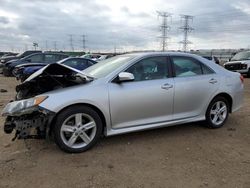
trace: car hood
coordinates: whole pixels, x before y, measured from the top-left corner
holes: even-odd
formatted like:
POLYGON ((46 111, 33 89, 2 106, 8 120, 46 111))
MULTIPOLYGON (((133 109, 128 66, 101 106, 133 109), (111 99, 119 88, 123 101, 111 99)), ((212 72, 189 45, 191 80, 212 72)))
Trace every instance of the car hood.
POLYGON ((16 97, 18 101, 19 100, 32 97, 49 91, 60 89, 77 85, 82 84, 89 82, 93 80, 93 78, 85 75, 80 71, 62 64, 54 63, 55 64, 51 64, 47 65, 34 73, 29 77, 21 84, 16 87, 17 95, 16 97))
POLYGON ((47 65, 48 64, 40 63, 25 63, 23 64, 22 64, 15 66, 16 68, 25 67, 37 66, 41 66, 39 67, 43 66, 42 67, 47 65))
POLYGON ((18 59, 14 59, 16 60, 11 60, 4 64, 7 66, 12 66, 13 67, 20 64, 22 62, 18 59))
POLYGON ((241 63, 245 64, 246 63, 250 63, 250 59, 249 61, 245 60, 241 60, 243 61, 231 61, 224 63, 224 65, 228 65, 237 63, 241 63))
POLYGON ((4 57, 0 58, 0 60, 4 60, 5 62, 10 60, 17 59, 19 58, 15 56, 6 56, 8 57, 4 57))

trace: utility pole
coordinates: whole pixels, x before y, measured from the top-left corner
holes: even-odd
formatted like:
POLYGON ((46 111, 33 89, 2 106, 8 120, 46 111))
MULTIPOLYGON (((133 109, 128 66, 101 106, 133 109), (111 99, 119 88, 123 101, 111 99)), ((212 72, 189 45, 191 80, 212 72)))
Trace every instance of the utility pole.
POLYGON ((115 56, 117 52, 117 48, 115 44, 114 46, 114 52, 115 56))
POLYGON ((87 35, 81 35, 82 37, 82 45, 83 51, 85 51, 86 45, 85 46, 86 42, 86 38, 85 40, 86 36, 87 35))
POLYGON ((54 41, 54 51, 57 51, 57 41, 54 41))
POLYGON ((73 36, 74 35, 70 34, 69 33, 70 41, 71 50, 74 51, 73 40, 73 36))
POLYGON ((48 41, 46 39, 45 44, 45 48, 47 52, 48 50, 48 41))
POLYGON ((166 51, 164 50, 167 49, 168 45, 167 40, 169 39, 168 34, 169 29, 170 31, 170 26, 168 24, 168 18, 170 18, 172 14, 167 12, 163 12, 157 11, 158 17, 160 17, 158 16, 162 17, 162 26, 161 24, 160 29, 162 33, 162 34, 159 38, 163 39, 161 41, 162 51, 166 51))
POLYGON ((186 52, 188 48, 188 44, 189 44, 193 43, 189 41, 188 38, 188 33, 192 32, 194 29, 194 28, 190 26, 190 21, 193 21, 193 16, 189 15, 179 15, 181 16, 181 20, 184 20, 184 25, 178 29, 181 29, 183 31, 184 37, 182 41, 179 42, 182 44, 183 44, 183 51, 186 52))

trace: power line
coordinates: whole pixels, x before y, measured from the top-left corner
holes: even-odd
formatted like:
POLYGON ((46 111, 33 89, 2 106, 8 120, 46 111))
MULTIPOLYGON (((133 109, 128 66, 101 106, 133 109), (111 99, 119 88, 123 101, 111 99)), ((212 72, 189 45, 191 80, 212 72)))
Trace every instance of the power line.
POLYGON ((162 51, 166 51, 164 50, 167 49, 168 45, 167 40, 169 39, 168 34, 169 29, 170 31, 170 26, 168 24, 168 18, 171 17, 172 14, 171 14, 167 12, 163 12, 157 11, 158 17, 162 17, 162 25, 160 27, 162 34, 160 37, 162 39, 161 43, 162 49, 162 51))
POLYGON ((188 21, 193 20, 193 16, 187 15, 179 15, 181 16, 181 20, 185 19, 184 20, 184 25, 178 29, 184 30, 183 31, 184 37, 182 41, 179 42, 182 44, 183 44, 183 51, 186 52, 188 47, 188 44, 192 44, 191 43, 188 39, 188 33, 189 33, 195 29, 193 28, 189 25, 190 22, 188 21))

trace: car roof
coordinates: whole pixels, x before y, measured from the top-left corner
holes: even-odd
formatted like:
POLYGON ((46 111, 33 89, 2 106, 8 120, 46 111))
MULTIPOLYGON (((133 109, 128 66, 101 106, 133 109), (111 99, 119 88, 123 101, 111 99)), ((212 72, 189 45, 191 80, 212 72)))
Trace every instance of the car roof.
POLYGON ((69 56, 67 54, 63 53, 49 52, 36 52, 38 53, 33 53, 25 57, 27 57, 32 55, 41 54, 49 54, 58 55, 62 55, 69 56))
POLYGON ((193 57, 197 57, 198 55, 188 53, 182 52, 175 52, 168 51, 164 52, 140 52, 123 54, 124 56, 128 55, 140 57, 151 56, 161 55, 162 57, 162 55, 171 56, 182 56, 193 57))

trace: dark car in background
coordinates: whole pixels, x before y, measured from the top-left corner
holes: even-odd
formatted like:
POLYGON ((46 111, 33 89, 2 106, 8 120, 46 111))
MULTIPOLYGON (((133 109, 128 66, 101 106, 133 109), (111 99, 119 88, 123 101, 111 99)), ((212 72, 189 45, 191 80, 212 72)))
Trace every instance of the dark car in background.
POLYGON ((3 68, 2 72, 3 71, 4 76, 11 76, 13 75, 12 72, 16 66, 21 65, 27 64, 32 65, 39 65, 43 64, 54 63, 60 60, 64 59, 68 57, 68 55, 61 53, 42 52, 38 53, 35 53, 20 59, 16 60, 12 60, 4 64, 3 68))
POLYGON ((1 58, 9 56, 16 56, 17 54, 18 53, 8 52, 0 52, 0 58, 1 58))
MULTIPOLYGON (((78 70, 83 70, 97 63, 97 62, 86 58, 76 57, 69 57, 67 58, 62 60, 58 62, 57 63, 66 65, 70 67, 74 68, 78 70)), ((48 64, 34 65, 25 64, 23 65, 19 65, 14 68, 13 73, 16 78, 21 80, 22 82, 27 79, 30 75, 47 65, 48 64)), ((47 63, 50 64, 52 63, 47 63)))
POLYGON ((214 63, 219 64, 220 64, 220 60, 215 56, 201 56, 204 58, 214 62, 214 63))
POLYGON ((4 64, 5 63, 11 60, 24 58, 25 57, 32 54, 41 52, 42 51, 32 50, 28 50, 30 51, 26 51, 17 55, 13 55, 13 54, 6 56, 0 58, 0 62, 4 64))

